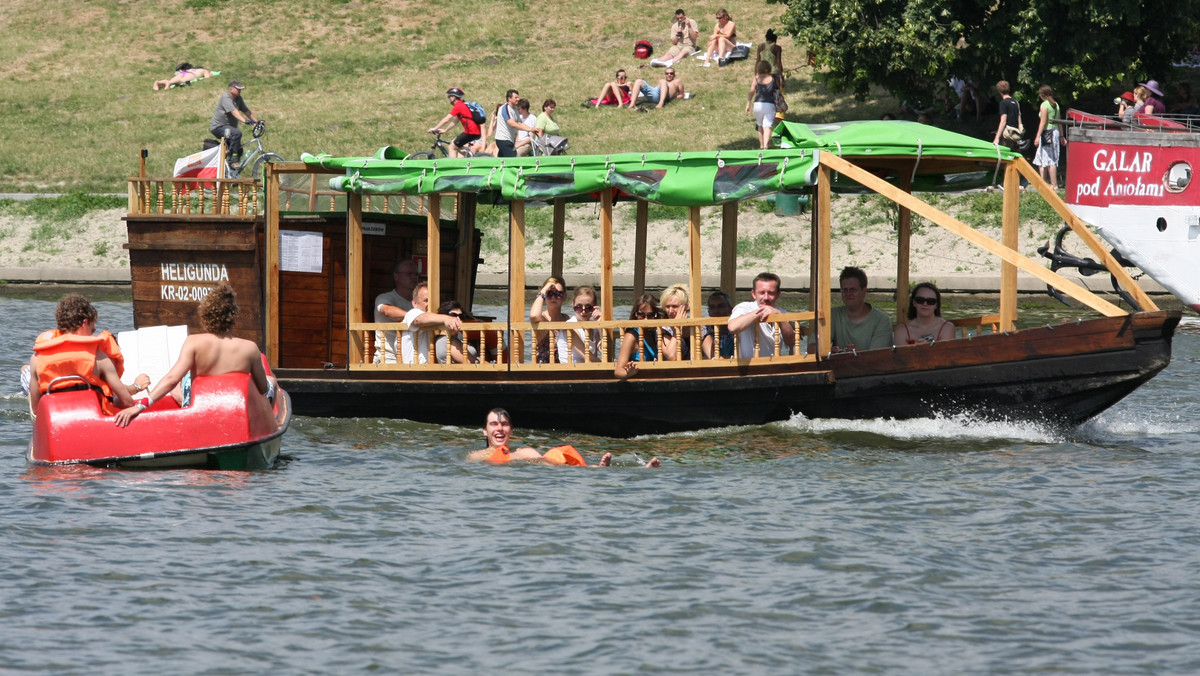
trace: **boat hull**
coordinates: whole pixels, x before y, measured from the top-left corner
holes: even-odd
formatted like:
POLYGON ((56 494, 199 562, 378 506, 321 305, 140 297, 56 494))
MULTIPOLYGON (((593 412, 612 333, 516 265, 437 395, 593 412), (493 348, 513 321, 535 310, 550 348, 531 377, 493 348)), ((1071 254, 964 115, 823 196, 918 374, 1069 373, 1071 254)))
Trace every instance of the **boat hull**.
POLYGON ((988 419, 1023 420, 1063 427, 1076 426, 1108 408, 1166 367, 1170 360, 1171 340, 1181 313, 1173 311, 1094 319, 934 344, 840 355, 825 361, 706 369, 681 377, 668 370, 643 369, 637 377, 623 382, 601 372, 565 381, 561 372, 513 371, 500 374, 451 370, 432 380, 428 373, 351 372, 337 378, 324 371, 276 371, 300 414, 339 417, 393 417, 431 423, 476 426, 493 406, 507 409, 522 427, 562 430, 617 437, 685 431, 735 425, 753 425, 788 419, 797 412, 811 418, 916 418, 963 412, 988 419))
POLYGON ((141 414, 126 428, 117 428, 112 418, 101 414, 96 394, 86 390, 44 395, 40 400, 27 458, 31 463, 47 465, 86 464, 95 466, 131 469, 159 469, 192 468, 226 470, 254 470, 272 467, 279 454, 282 436, 290 423, 291 403, 287 392, 279 388, 273 406, 255 392, 247 391, 252 386, 246 373, 195 379, 192 407, 179 408, 169 396, 141 414))

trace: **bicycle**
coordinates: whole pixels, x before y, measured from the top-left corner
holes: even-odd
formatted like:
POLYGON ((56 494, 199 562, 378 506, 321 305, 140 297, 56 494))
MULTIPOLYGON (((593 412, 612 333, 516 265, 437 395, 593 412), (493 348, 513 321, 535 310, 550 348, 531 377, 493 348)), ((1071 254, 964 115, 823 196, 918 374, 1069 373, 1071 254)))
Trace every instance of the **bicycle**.
POLYGON ((246 146, 241 163, 236 168, 226 155, 226 177, 231 178, 239 178, 248 166, 249 168, 249 176, 256 179, 261 177, 263 164, 269 162, 285 162, 284 158, 276 153, 265 151, 262 142, 262 138, 265 134, 266 126, 264 121, 259 120, 252 126, 252 140, 246 146))
MULTIPOLYGON (((439 150, 442 157, 449 157, 449 151, 450 143, 442 138, 442 134, 438 132, 428 132, 436 136, 430 150, 417 152, 409 155, 406 159, 435 159, 439 150)), ((460 157, 468 158, 475 157, 494 157, 491 154, 482 152, 474 152, 466 148, 460 148, 461 153, 460 157)))

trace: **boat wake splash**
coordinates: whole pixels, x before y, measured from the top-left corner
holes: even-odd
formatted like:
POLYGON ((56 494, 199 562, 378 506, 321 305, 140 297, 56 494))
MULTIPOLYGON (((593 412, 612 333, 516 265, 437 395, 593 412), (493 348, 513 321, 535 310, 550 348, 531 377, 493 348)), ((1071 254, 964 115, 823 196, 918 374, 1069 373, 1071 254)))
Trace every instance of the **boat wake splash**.
POLYGON ((782 425, 786 428, 796 431, 815 434, 848 432, 869 433, 900 440, 937 439, 1014 440, 1038 443, 1058 443, 1064 440, 1063 431, 1025 421, 996 421, 972 413, 959 413, 949 415, 903 420, 877 418, 864 420, 826 419, 809 419, 798 413, 782 425))

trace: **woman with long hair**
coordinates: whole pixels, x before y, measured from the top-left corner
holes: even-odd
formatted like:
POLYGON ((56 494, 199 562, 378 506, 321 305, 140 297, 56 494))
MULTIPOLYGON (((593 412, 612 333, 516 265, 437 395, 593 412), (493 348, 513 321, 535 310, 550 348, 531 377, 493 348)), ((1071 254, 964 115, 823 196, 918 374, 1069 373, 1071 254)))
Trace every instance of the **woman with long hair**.
POLYGON ((934 283, 922 282, 915 286, 910 295, 907 317, 909 321, 897 325, 894 330, 894 346, 914 345, 920 343, 931 343, 954 339, 956 336, 954 323, 941 318, 941 301, 940 292, 934 283))
POLYGON ((1037 92, 1041 101, 1039 108, 1039 125, 1034 141, 1037 148, 1033 164, 1038 167, 1043 180, 1049 182, 1053 190, 1058 191, 1057 171, 1060 144, 1065 146, 1065 140, 1061 135, 1059 126, 1050 120, 1060 119, 1060 107, 1053 95, 1052 88, 1048 85, 1042 85, 1037 92))
MULTIPOLYGON (((653 328, 646 328, 644 340, 638 327, 627 327, 623 333, 620 351, 614 370, 615 376, 623 380, 636 374, 638 361, 656 361, 658 354, 658 342, 657 331, 653 328)), ((632 306, 629 320, 647 320, 660 318, 657 298, 649 294, 643 294, 632 306)))

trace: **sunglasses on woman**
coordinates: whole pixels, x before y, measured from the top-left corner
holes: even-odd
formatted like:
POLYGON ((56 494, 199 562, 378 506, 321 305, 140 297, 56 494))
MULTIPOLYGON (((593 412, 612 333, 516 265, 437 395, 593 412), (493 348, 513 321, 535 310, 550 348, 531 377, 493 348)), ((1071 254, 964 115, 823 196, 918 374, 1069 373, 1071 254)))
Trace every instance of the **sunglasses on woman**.
POLYGON ((460 318, 464 316, 462 312, 453 312, 453 311, 448 313, 448 316, 460 318))
POLYGON ((552 290, 545 292, 544 296, 547 298, 561 298, 565 297, 565 291, 552 290))
POLYGON ((578 313, 592 313, 596 306, 589 304, 574 304, 574 310, 578 313))
POLYGON ((915 304, 932 305, 936 305, 939 301, 933 297, 923 297, 917 296, 912 299, 915 304))
POLYGON ((657 312, 637 312, 634 316, 638 319, 650 319, 657 318, 657 312))

